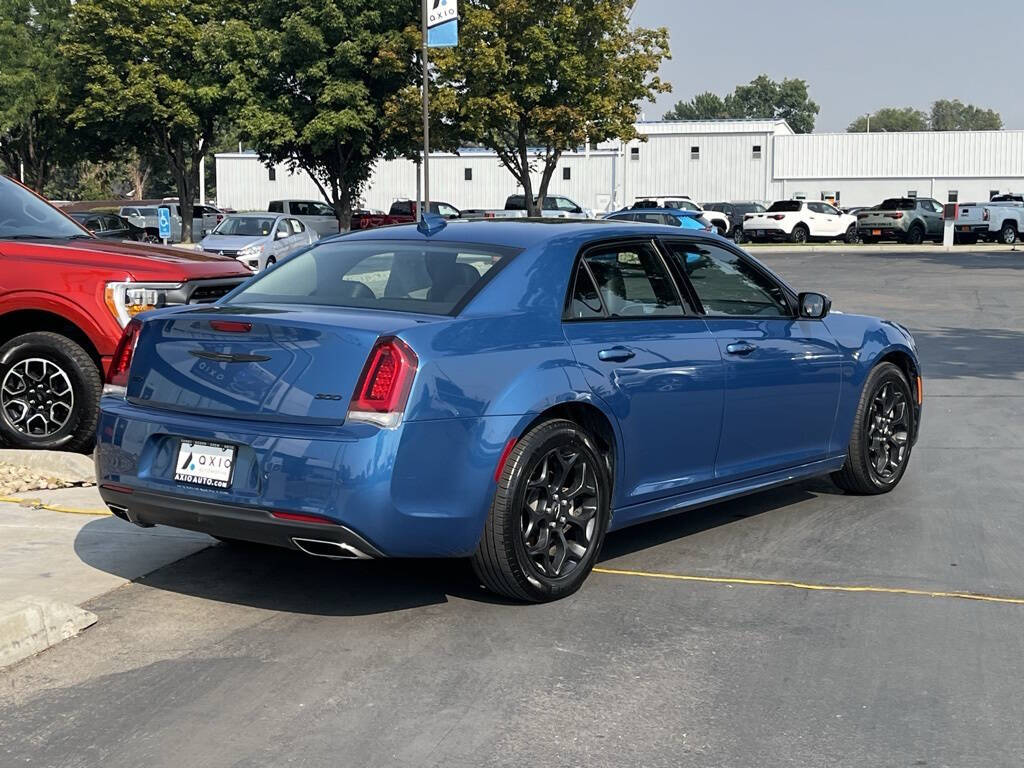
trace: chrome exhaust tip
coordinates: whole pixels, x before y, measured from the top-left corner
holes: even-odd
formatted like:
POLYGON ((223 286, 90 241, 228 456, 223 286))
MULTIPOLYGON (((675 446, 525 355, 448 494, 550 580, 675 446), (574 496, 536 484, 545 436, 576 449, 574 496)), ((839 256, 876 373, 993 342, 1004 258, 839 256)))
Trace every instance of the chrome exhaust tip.
POLYGON ((121 505, 109 504, 107 505, 113 515, 125 521, 131 522, 127 508, 121 505))
POLYGON ((297 548, 308 555, 333 559, 372 559, 371 556, 346 543, 331 541, 294 537, 290 540, 297 548))

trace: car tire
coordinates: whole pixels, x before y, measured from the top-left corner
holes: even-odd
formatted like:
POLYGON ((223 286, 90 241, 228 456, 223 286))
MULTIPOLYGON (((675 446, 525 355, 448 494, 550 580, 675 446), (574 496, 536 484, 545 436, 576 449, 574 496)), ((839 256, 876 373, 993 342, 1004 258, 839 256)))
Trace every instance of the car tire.
POLYGON ((103 384, 100 370, 90 355, 75 341, 54 332, 31 332, 14 338, 0 346, 0 438, 12 447, 27 449, 58 449, 79 452, 89 451, 94 446, 99 402, 103 384))
POLYGON ((914 224, 909 229, 904 239, 904 243, 911 245, 919 245, 923 243, 925 234, 924 228, 918 224, 914 224))
POLYGON ((737 244, 741 244, 746 241, 745 234, 743 228, 739 226, 733 228, 731 237, 733 241, 737 244))
POLYGON ((1015 224, 1011 222, 1006 222, 1000 230, 997 241, 1005 245, 1013 245, 1017 242, 1018 234, 1015 224))
POLYGON ((806 225, 802 224, 797 224, 793 229, 789 237, 790 242, 800 244, 808 242, 809 238, 809 231, 806 225))
POLYGON ((851 224, 846 231, 844 239, 847 244, 857 244, 860 240, 856 224, 851 224))
POLYGON ((839 471, 832 474, 833 483, 847 492, 865 495, 875 495, 889 492, 898 485, 908 467, 916 426, 915 404, 910 384, 902 370, 894 364, 886 362, 875 366, 866 380, 856 412, 846 461, 839 471))
POLYGON ((571 421, 557 419, 541 423, 518 440, 506 459, 478 548, 472 558, 472 566, 481 583, 492 592, 524 602, 545 602, 565 597, 579 589, 597 560, 610 518, 610 482, 604 460, 587 431, 571 421))

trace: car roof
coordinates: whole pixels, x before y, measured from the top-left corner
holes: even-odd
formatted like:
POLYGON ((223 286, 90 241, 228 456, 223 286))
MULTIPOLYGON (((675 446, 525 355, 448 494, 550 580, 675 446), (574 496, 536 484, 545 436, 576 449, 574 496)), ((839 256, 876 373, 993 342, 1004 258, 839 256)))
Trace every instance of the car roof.
POLYGON ((701 211, 664 207, 645 207, 643 208, 628 208, 613 212, 610 215, 642 214, 647 213, 664 213, 678 215, 691 218, 698 218, 702 215, 701 211))
POLYGON ((401 224, 347 233, 323 239, 320 243, 336 241, 341 239, 354 241, 399 239, 404 240, 421 240, 434 239, 440 241, 469 243, 528 248, 555 240, 570 239, 577 241, 597 240, 614 237, 665 235, 705 236, 709 239, 721 239, 713 233, 705 234, 698 230, 681 230, 674 226, 604 219, 520 218, 516 219, 450 220, 443 228, 428 235, 420 232, 416 224, 401 224))

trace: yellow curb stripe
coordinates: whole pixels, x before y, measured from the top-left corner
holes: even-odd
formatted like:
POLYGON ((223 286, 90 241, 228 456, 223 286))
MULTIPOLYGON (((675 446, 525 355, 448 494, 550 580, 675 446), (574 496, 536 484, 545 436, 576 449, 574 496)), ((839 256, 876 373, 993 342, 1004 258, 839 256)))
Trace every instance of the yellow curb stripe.
POLYGON ((0 502, 7 503, 12 503, 36 509, 42 509, 61 513, 86 515, 93 516, 110 516, 112 513, 107 509, 80 509, 40 503, 36 500, 0 496, 0 502))
POLYGON ((918 590, 910 588, 815 584, 781 580, 701 576, 596 567, 592 571, 603 574, 667 580, 720 584, 782 587, 814 591, 822 591, 856 593, 874 593, 904 595, 922 597, 971 600, 976 601, 1020 605, 1024 605, 1024 598, 992 595, 971 592, 918 590))

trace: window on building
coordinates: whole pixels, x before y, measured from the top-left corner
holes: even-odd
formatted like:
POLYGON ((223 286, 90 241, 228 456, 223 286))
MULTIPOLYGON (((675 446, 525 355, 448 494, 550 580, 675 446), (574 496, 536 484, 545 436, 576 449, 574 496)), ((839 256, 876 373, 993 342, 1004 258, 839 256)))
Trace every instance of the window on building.
POLYGON ((631 147, 630 151, 631 159, 634 160, 639 160, 640 151, 640 147, 631 147))
POLYGON ((562 176, 563 180, 571 180, 571 167, 563 167, 562 172, 562 176))
POLYGON ((697 160, 700 159, 700 146, 691 146, 690 152, 691 156, 691 159, 697 160))
POLYGON ((948 190, 948 203, 958 203, 958 190, 948 190))
POLYGON ((464 181, 472 181, 473 177, 473 171, 471 167, 466 167, 464 170, 464 181))
POLYGON ((276 168, 273 166, 268 166, 268 175, 269 181, 276 181, 276 168))
POLYGON ((762 156, 762 150, 761 145, 753 145, 753 149, 752 154, 753 159, 760 159, 762 156))
POLYGON ((907 193, 907 197, 912 199, 916 199, 918 195, 917 191, 915 190, 909 190, 907 193))

